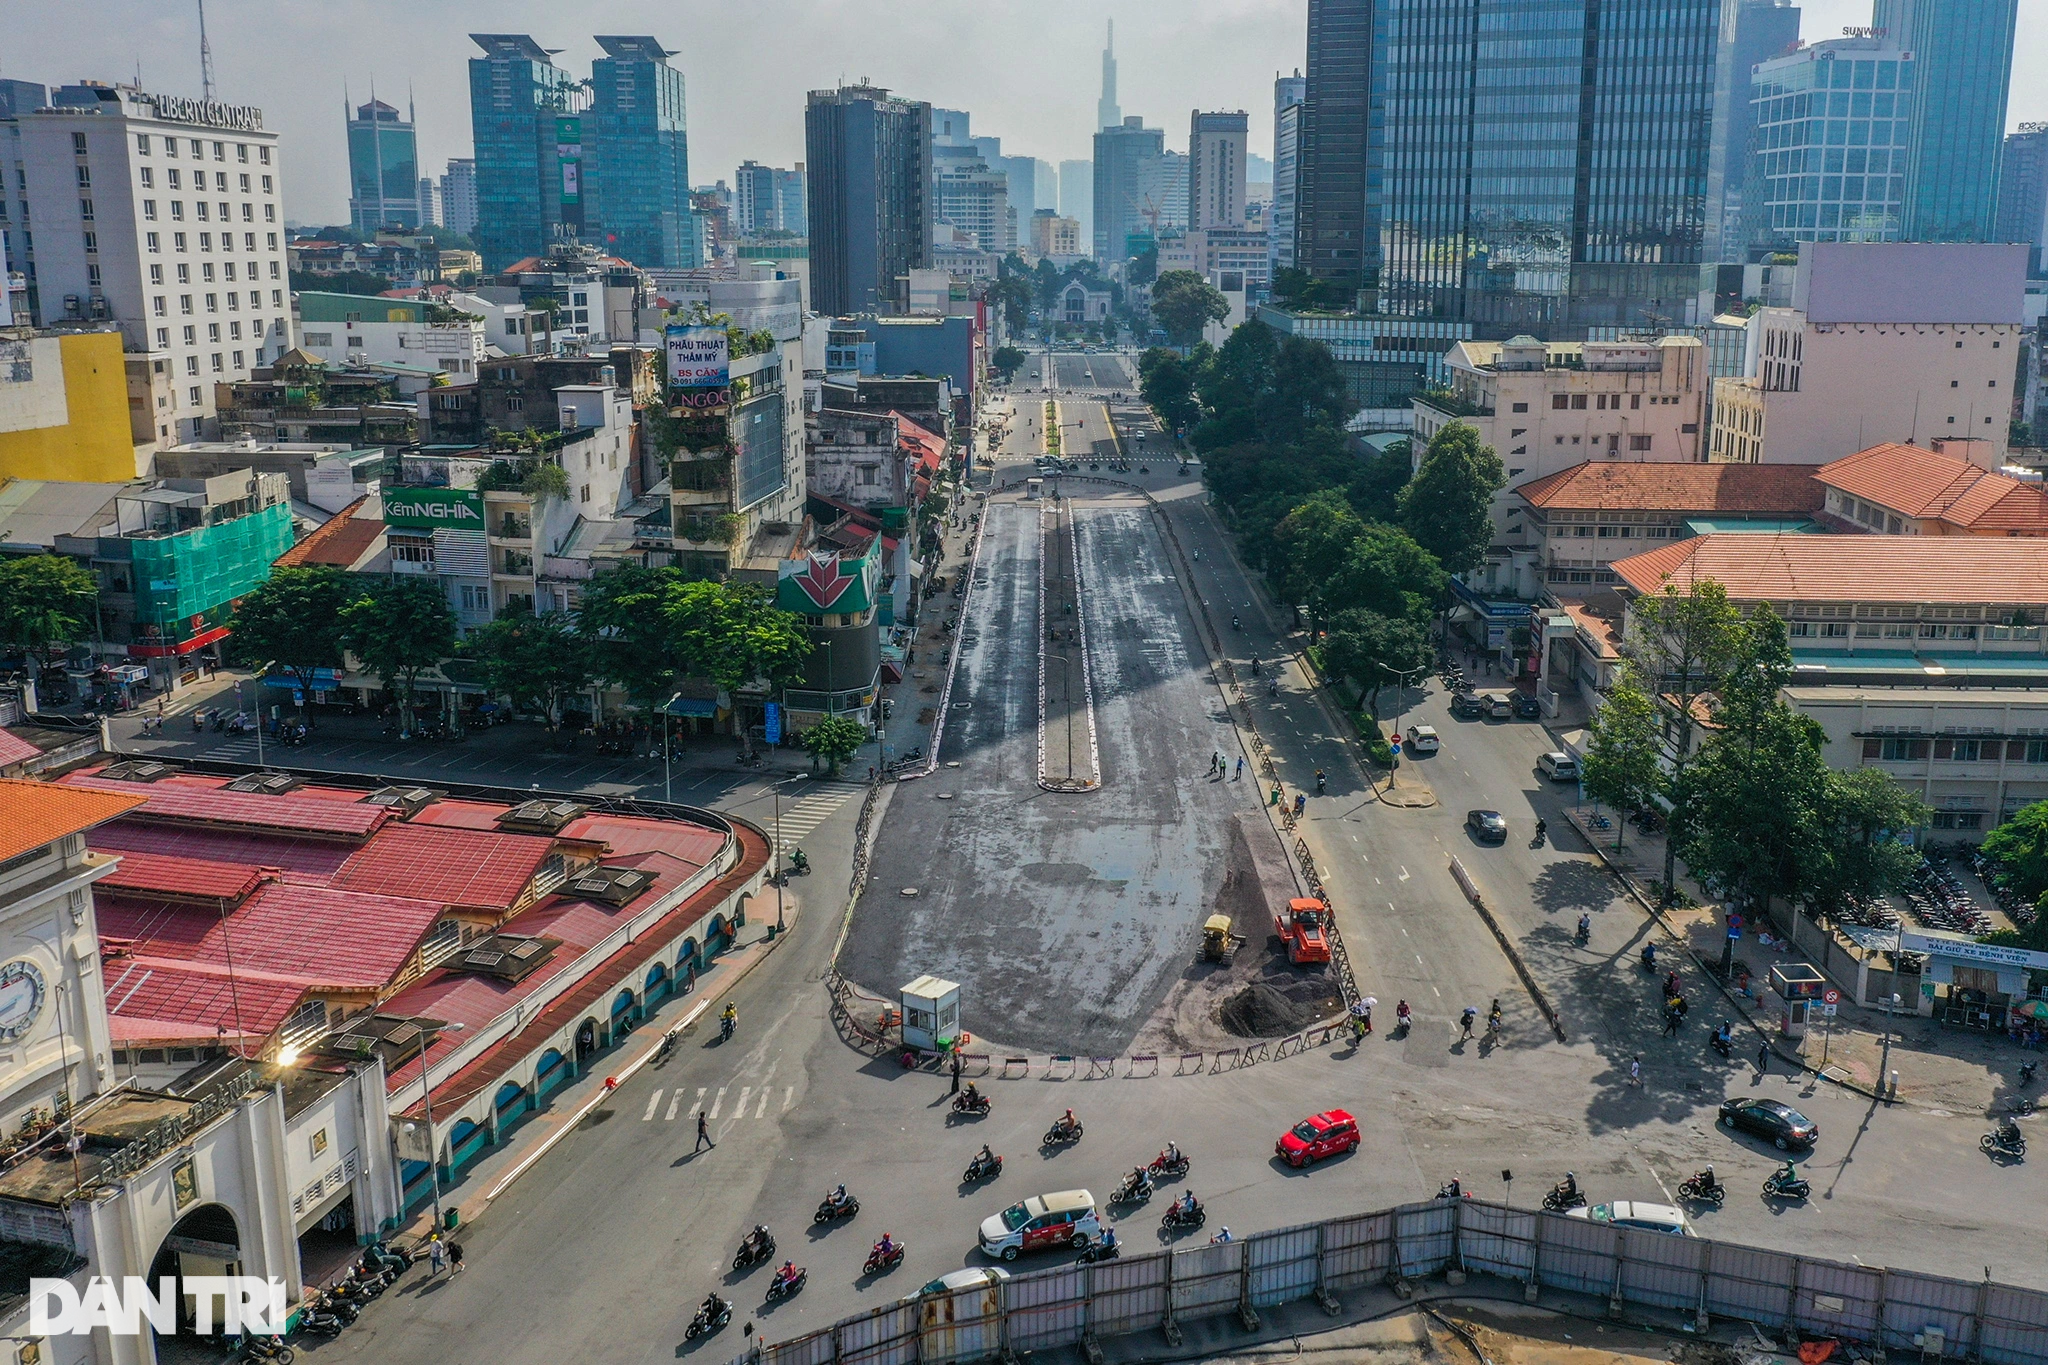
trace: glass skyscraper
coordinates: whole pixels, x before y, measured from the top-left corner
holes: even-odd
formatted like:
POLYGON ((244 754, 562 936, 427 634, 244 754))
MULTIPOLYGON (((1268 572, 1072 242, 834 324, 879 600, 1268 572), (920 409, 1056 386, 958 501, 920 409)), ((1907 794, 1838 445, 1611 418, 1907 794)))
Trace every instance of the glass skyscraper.
POLYGON ((1302 119, 1296 260, 1318 278, 1358 286, 1364 311, 1395 317, 1463 320, 1483 339, 1523 333, 1568 340, 1595 326, 1683 323, 1708 257, 1708 177, 1714 142, 1722 0, 1310 0, 1307 104, 1302 119))
POLYGON ((1917 62, 1886 38, 1830 39, 1758 65, 1753 79, 1754 141, 1743 199, 1746 237, 1751 254, 1785 249, 1803 241, 1883 242, 1901 240, 1917 62))
POLYGON ((888 90, 864 84, 809 92, 806 113, 806 160, 812 296, 816 310, 828 316, 889 312, 903 306, 899 282, 930 261, 934 211, 933 134, 929 104, 890 97, 888 90))
POLYGON ((1913 137, 1909 145, 1903 235, 1914 241, 1984 241, 1992 239, 1998 194, 1998 181, 2014 47, 2017 0, 1876 0, 1873 22, 1895 46, 1914 53, 1919 67, 1913 137))
POLYGON ((399 109, 374 98, 356 109, 346 124, 350 169, 352 226, 366 234, 391 225, 413 228, 422 224, 415 127, 411 117, 401 118, 399 109))
POLYGON ((597 36, 595 40, 606 54, 592 63, 592 103, 582 122, 590 203, 585 214, 585 241, 643 267, 693 267, 703 263, 704 251, 696 217, 690 207, 684 75, 666 62, 671 53, 650 36, 597 36))
POLYGON ((471 34, 486 55, 468 62, 476 170, 477 221, 474 235, 488 271, 497 271, 520 259, 546 251, 562 225, 581 229, 582 208, 580 115, 583 99, 570 72, 554 65, 550 54, 528 35, 471 34))

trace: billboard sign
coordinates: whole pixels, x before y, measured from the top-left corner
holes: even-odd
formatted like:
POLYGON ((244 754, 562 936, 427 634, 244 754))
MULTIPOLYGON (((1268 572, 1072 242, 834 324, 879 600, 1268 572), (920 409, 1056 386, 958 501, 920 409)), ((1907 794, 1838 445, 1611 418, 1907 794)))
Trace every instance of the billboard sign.
POLYGON ((384 493, 384 522, 394 528, 413 530, 456 529, 482 531, 486 524, 482 494, 474 490, 453 490, 442 488, 396 488, 384 493))
POLYGON ((556 152, 560 176, 560 202, 566 207, 580 205, 580 164, 582 156, 580 133, 580 118, 576 116, 557 116, 555 120, 556 152))
POLYGON ((728 335, 723 327, 671 325, 664 329, 670 389, 723 390, 730 388, 730 365, 728 335))

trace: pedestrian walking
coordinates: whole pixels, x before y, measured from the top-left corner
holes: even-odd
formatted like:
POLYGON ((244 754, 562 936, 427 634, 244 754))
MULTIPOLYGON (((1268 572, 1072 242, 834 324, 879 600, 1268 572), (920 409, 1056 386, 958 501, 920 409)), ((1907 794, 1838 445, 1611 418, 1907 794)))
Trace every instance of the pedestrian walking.
POLYGON ((1761 1079, 1768 1074, 1768 1064, 1770 1056, 1770 1049, 1767 1041, 1759 1046, 1756 1061, 1757 1078, 1761 1079))
POLYGON ((693 1150, 693 1155, 708 1147, 715 1148, 715 1143, 709 1138, 707 1116, 704 1110, 700 1110, 697 1117, 697 1145, 693 1150))
POLYGON ((959 1094, 961 1087, 962 1060, 959 1053, 956 1048, 952 1054, 950 1071, 951 1075, 951 1094, 959 1094))
POLYGON ((1667 1007, 1664 1016, 1664 1026, 1663 1035, 1668 1038, 1676 1035, 1680 1021, 1680 1015, 1676 1010, 1667 1007))
POLYGON ((462 1245, 458 1242, 451 1240, 448 1244, 448 1255, 450 1272, 451 1276, 462 1272, 464 1264, 464 1254, 462 1245))
POLYGON ((1272 789, 1269 799, 1269 806, 1278 806, 1282 800, 1283 792, 1281 787, 1277 782, 1272 789))
POLYGON ((1641 1059, 1639 1053, 1631 1061, 1629 1071, 1629 1085, 1641 1087, 1641 1059))
POLYGON ((1304 793, 1297 793, 1295 798, 1294 807, 1294 814, 1298 817, 1305 812, 1306 798, 1304 793))
POLYGON ((1244 768, 1244 760, 1242 756, 1236 758, 1233 781, 1241 780, 1244 768))
POLYGON ((430 1265, 430 1275, 439 1275, 446 1266, 446 1250, 437 1232, 429 1240, 427 1249, 430 1265))

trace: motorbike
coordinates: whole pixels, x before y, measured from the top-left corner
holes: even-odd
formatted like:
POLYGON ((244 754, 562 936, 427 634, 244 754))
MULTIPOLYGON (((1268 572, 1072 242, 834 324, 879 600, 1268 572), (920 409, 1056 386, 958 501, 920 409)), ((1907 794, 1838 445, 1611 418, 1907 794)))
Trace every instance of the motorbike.
POLYGON ((796 849, 791 852, 790 865, 790 871, 796 875, 807 875, 810 871, 810 864, 808 859, 801 849, 796 849))
POLYGON ((1441 1186, 1435 1195, 1438 1200, 1465 1198, 1472 1198, 1471 1192, 1463 1188, 1459 1180, 1455 1179, 1441 1186))
POLYGON ((1150 1199, 1156 1188, 1149 1178, 1142 1178, 1134 1174, 1126 1174, 1110 1197, 1109 1204, 1135 1203, 1141 1203, 1150 1199))
POLYGON ((878 1244, 871 1251, 864 1265, 864 1274, 873 1275, 892 1270, 902 1262, 907 1250, 907 1243, 895 1242, 888 1252, 884 1253, 878 1244))
POLYGON ((986 1159, 978 1153, 966 1168, 962 1178, 964 1183, 973 1183, 985 1178, 992 1178, 999 1175, 1002 1169, 1003 1159, 1000 1154, 986 1159))
POLYGON ((1785 1178, 1781 1172, 1775 1172, 1765 1180, 1762 1189, 1763 1196, 1767 1199, 1805 1200, 1810 1193, 1810 1183, 1802 1177, 1785 1178))
POLYGON ((784 1279, 779 1275, 768 1287, 765 1298, 771 1302, 793 1295, 802 1289, 807 1280, 807 1267, 799 1267, 791 1277, 784 1279))
POLYGON ((992 1109, 992 1102, 986 1094, 976 1093, 972 1095, 963 1093, 953 1098, 952 1111, 956 1113, 970 1113, 978 1115, 986 1115, 992 1109))
POLYGON ((1590 924, 1588 920, 1582 918, 1575 932, 1575 941, 1578 946, 1584 946, 1590 941, 1590 924))
POLYGON ((1547 825, 1539 820, 1530 847, 1539 849, 1545 846, 1547 839, 1547 825))
POLYGON ((1704 1182, 1701 1176, 1696 1175, 1682 1182, 1678 1192, 1681 1199, 1710 1203, 1716 1206, 1722 1205, 1726 1195, 1726 1185, 1716 1179, 1711 1185, 1704 1182))
POLYGON ((2026 1141, 2016 1125, 2007 1123, 1990 1133, 1984 1134, 1980 1139, 1980 1149, 1989 1156, 2019 1159, 2023 1159, 2026 1149, 2026 1141))
POLYGON ((736 1018, 724 1015, 721 1019, 720 1028, 720 1042, 730 1041, 736 1029, 736 1018))
POLYGON ((1561 1182, 1545 1195, 1543 1202, 1543 1208, 1548 1211, 1563 1211, 1573 1208, 1585 1206, 1588 1202, 1582 1190, 1561 1182))
POLYGON ((1710 1037, 1711 1044, 1718 1054, 1726 1058, 1732 1057, 1732 1039, 1718 1031, 1710 1037))
POLYGON ((1063 1145, 1079 1141, 1083 1134, 1083 1125, 1077 1120, 1070 1125, 1063 1119, 1054 1122, 1042 1140, 1043 1145, 1050 1147, 1063 1145))
POLYGON ((1182 1152, 1174 1160, 1169 1160, 1166 1153, 1163 1152, 1147 1166, 1148 1173, 1155 1177, 1167 1177, 1176 1178, 1186 1176, 1191 1166, 1191 1159, 1182 1152))
POLYGON ((290 1365, 296 1358, 296 1352, 277 1336, 249 1336, 242 1340, 243 1359, 273 1361, 281 1365, 290 1365))
POLYGON ((729 1323, 733 1308, 729 1301, 717 1299, 715 1308, 705 1305, 700 1307, 686 1330, 686 1339, 692 1339, 699 1335, 706 1335, 717 1332, 729 1323))
POLYGON ((767 1260, 774 1254, 776 1243, 772 1235, 764 1235, 758 1239, 751 1236, 742 1242, 732 1261, 732 1269, 736 1271, 744 1270, 767 1260))
POLYGON ((1641 956, 1641 962, 1644 969, 1654 974, 1656 970, 1656 949, 1654 943, 1644 945, 1641 956))
POLYGON ((1090 1264, 1100 1261, 1120 1258, 1121 1243, 1111 1243, 1101 1240, 1091 1242, 1080 1251, 1076 1261, 1083 1264, 1090 1264))
POLYGON ((390 1269, 402 1270, 413 1262, 414 1256, 408 1251, 398 1251, 380 1238, 365 1248, 361 1265, 364 1270, 374 1272, 390 1269))
POLYGON ((350 1321, 330 1308, 325 1296, 321 1295, 307 1302, 299 1320, 299 1326, 305 1330, 327 1336, 338 1336, 350 1321))
POLYGON ((1162 1219, 1162 1227, 1170 1230, 1199 1228, 1206 1222, 1206 1208, 1198 1203, 1190 1211, 1182 1202, 1176 1201, 1166 1212, 1162 1219))
POLYGON ((675 1033, 669 1033, 664 1035, 657 1049, 653 1061, 660 1062, 665 1060, 673 1050, 675 1042, 675 1033))
POLYGON ((849 1194, 844 1202, 836 1203, 829 1197, 822 1201, 814 1215, 814 1223, 827 1223, 842 1217, 851 1217, 857 1214, 860 1206, 858 1198, 849 1194))

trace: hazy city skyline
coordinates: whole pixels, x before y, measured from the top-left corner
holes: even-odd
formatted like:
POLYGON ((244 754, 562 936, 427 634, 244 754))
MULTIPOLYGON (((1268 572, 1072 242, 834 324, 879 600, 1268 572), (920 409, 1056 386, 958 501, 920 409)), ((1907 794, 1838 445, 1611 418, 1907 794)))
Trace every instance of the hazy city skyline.
MULTIPOLYGON (((1120 105, 1164 130, 1168 147, 1185 150, 1190 109, 1246 109, 1252 150, 1270 152, 1272 77, 1303 61, 1306 0, 1189 0, 1171 11, 1135 0, 1054 0, 1023 8, 963 9, 934 0, 892 0, 886 7, 849 0, 753 0, 746 25, 718 27, 670 6, 612 0, 568 10, 531 1, 431 6, 360 0, 282 8, 252 0, 212 0, 207 18, 219 98, 259 105, 290 148, 284 191, 287 217, 305 223, 346 222, 348 192, 342 93, 416 105, 422 173, 439 176, 448 158, 471 155, 467 67, 471 32, 530 32, 572 73, 587 75, 597 33, 648 33, 678 51, 671 60, 688 81, 690 174, 694 184, 728 180, 743 159, 786 167, 802 159, 805 92, 863 78, 908 96, 972 113, 976 132, 1002 136, 1005 151, 1057 162, 1089 156, 1106 20, 1117 20, 1120 105), (989 57, 987 62, 938 61, 941 52, 989 57)), ((196 12, 189 0, 78 0, 63 7, 20 9, 9 15, 0 76, 57 84, 80 79, 133 80, 138 64, 145 87, 190 95, 200 91, 196 12)), ((2048 82, 2029 76, 2048 68, 2048 8, 2021 7, 2008 125, 2048 118, 2048 82)), ((1870 0, 1807 0, 1801 31, 1812 41, 1870 20, 1870 0)))

